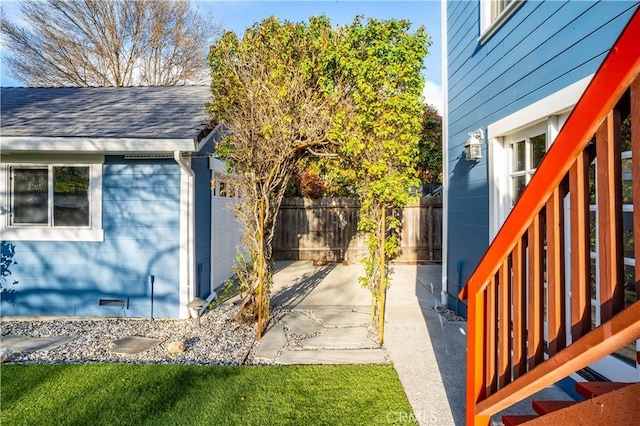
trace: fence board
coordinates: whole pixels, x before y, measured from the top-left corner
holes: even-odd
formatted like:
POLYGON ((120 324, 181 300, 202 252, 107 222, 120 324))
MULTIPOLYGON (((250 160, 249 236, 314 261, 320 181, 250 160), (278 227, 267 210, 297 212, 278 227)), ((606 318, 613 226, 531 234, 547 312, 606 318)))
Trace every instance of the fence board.
MULTIPOLYGON (((297 198, 284 198, 278 214, 273 244, 273 256, 275 260, 352 261, 356 261, 366 253, 366 236, 357 230, 360 205, 358 200, 353 198, 324 198, 316 200, 297 198)), ((413 204, 406 207, 395 214, 400 215, 403 225, 399 243, 400 255, 394 260, 409 262, 439 262, 442 258, 442 199, 438 197, 423 197, 413 204)))

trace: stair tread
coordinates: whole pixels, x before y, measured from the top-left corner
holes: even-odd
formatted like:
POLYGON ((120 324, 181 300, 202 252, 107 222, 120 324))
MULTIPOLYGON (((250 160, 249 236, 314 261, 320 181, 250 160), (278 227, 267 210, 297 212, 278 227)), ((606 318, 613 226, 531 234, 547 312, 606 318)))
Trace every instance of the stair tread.
POLYGON ((528 421, 538 418, 540 416, 534 415, 502 415, 502 421, 504 426, 515 426, 520 425, 528 421))
POLYGON ((607 382, 576 382, 576 391, 581 395, 587 399, 589 399, 595 396, 599 396, 622 388, 630 385, 633 383, 607 382))
POLYGON ((538 414, 542 415, 558 410, 568 407, 577 403, 577 401, 553 400, 547 400, 535 401, 535 399, 532 403, 533 408, 538 414))

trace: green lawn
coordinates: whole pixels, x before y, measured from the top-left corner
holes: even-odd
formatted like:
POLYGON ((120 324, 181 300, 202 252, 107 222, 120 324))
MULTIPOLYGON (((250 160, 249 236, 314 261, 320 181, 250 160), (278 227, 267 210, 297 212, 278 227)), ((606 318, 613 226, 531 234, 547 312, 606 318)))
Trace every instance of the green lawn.
POLYGON ((389 366, 309 366, 221 367, 158 365, 91 364, 87 365, 4 365, 0 367, 0 425, 136 425, 143 424, 164 425, 367 425, 388 424, 401 421, 405 424, 417 424, 406 421, 412 418, 411 409, 394 369, 389 366))

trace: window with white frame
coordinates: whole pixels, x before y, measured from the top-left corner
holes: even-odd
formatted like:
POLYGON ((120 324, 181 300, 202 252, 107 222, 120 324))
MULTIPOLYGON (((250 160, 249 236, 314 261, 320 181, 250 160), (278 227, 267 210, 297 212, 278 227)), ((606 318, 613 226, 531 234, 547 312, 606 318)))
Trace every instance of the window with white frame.
POLYGON ((509 174, 510 198, 512 207, 516 203, 535 172, 547 149, 547 136, 545 126, 536 126, 514 135, 508 136, 506 139, 510 159, 509 174))
POLYGON ((71 163, 67 161, 46 164, 31 160, 0 164, 3 184, 2 211, 4 216, 1 227, 4 239, 18 241, 32 240, 37 241, 102 241, 104 237, 102 227, 102 157, 99 164, 88 162, 71 163))
POLYGON ((510 16, 514 13, 517 8, 523 4, 525 0, 480 0, 481 12, 481 28, 480 41, 484 41, 490 37, 502 24, 510 16))
POLYGON ((12 189, 11 193, 10 222, 11 226, 89 227, 91 206, 89 195, 90 191, 90 166, 49 166, 14 166, 10 169, 12 189))

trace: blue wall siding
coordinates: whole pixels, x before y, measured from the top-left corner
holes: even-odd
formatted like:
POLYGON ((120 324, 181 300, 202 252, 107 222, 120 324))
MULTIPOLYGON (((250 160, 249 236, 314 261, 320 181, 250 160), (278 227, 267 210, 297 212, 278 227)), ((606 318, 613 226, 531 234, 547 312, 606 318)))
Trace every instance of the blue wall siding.
POLYGON ((211 274, 211 172, 209 169, 209 158, 193 158, 191 166, 195 173, 195 246, 196 268, 196 282, 197 296, 203 298, 210 295, 211 274))
POLYGON ((103 216, 104 242, 9 242, 15 245, 15 265, 11 266, 11 280, 18 281, 12 288, 16 292, 3 295, 2 315, 82 315, 146 317, 151 315, 151 276, 155 276, 154 285, 153 310, 154 317, 179 317, 179 233, 180 168, 173 160, 136 162, 117 157, 107 157, 103 170, 103 216), (99 299, 124 299, 128 301, 128 309, 99 306, 99 299))
MULTIPOLYGON (((545 1, 526 1, 483 45, 478 42, 479 33, 480 1, 448 1, 447 7, 448 125, 448 168, 448 259, 446 267, 450 294, 456 295, 459 288, 467 281, 489 244, 489 193, 486 144, 483 148, 483 158, 475 163, 464 159, 464 148, 469 132, 479 128, 486 131, 488 125, 533 103, 595 72, 639 3, 635 1, 569 2, 545 1)), ((466 314, 464 306, 459 306, 459 312, 466 314)), ((458 308, 458 303, 454 300, 451 307, 458 308)))

